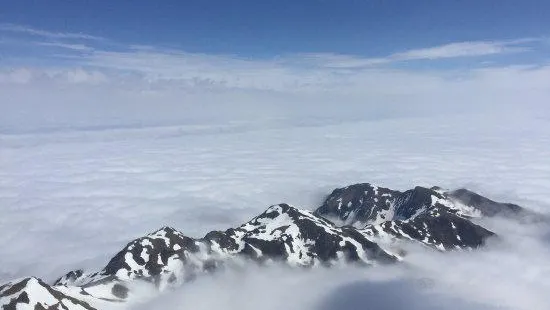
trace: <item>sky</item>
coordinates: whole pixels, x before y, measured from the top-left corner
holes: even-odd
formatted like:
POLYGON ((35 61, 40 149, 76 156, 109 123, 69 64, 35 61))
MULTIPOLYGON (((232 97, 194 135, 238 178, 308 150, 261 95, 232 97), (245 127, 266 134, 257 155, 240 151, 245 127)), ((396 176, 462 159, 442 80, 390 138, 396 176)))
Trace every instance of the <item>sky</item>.
MULTIPOLYGON (((545 13, 550 7, 547 1, 415 1, 371 1, 367 0, 335 1, 312 0, 298 1, 164 1, 160 2, 142 1, 55 1, 4 1, 1 6, 0 20, 4 23, 35 28, 56 33, 80 33, 112 40, 119 43, 170 47, 196 53, 231 54, 255 58, 297 53, 331 53, 359 55, 365 57, 383 57, 394 52, 466 41, 496 41, 547 37, 550 24, 545 13)), ((14 34, 2 33, 5 39, 14 38, 14 34)))
POLYGON ((302 118, 313 110, 332 116, 348 118, 358 116, 381 117, 431 113, 435 111, 455 113, 474 110, 540 111, 550 96, 549 81, 550 23, 544 13, 550 9, 546 1, 320 1, 164 1, 159 3, 147 1, 4 1, 0 2, 0 93, 4 99, 0 104, 6 112, 0 118, 0 132, 9 133, 133 126, 157 126, 187 124, 206 121, 302 118))

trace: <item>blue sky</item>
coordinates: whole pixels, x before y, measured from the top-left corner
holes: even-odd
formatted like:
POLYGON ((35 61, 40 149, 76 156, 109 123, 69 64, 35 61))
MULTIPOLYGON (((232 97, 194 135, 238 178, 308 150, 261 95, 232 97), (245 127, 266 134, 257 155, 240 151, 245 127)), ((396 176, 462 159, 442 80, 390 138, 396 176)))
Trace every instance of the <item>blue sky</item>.
MULTIPOLYGON (((550 10, 550 3, 546 1, 519 1, 515 0, 483 1, 390 1, 370 0, 332 1, 328 0, 278 1, 132 1, 24 1, 3 1, 0 5, 0 21, 5 24, 21 25, 56 32, 84 33, 125 43, 170 47, 184 50, 189 52, 235 54, 250 57, 260 57, 291 53, 331 52, 376 57, 409 49, 440 45, 454 42, 488 40, 508 40, 527 37, 543 37, 549 35, 550 23, 547 14, 550 10)), ((13 34, 2 33, 2 38, 12 38, 13 34)))
POLYGON ((550 24, 550 2, 529 0, 469 1, 392 1, 386 0, 312 1, 37 1, 0 1, 0 95, 5 98, 0 105, 6 113, 0 116, 0 128, 11 128, 31 119, 42 126, 93 126, 109 118, 109 124, 130 123, 178 123, 189 114, 179 106, 183 101, 196 107, 205 106, 203 114, 208 116, 218 111, 243 111, 254 110, 263 115, 268 104, 270 113, 286 114, 290 110, 310 111, 312 104, 321 102, 331 107, 343 102, 357 106, 366 104, 376 108, 391 104, 394 110, 420 110, 411 103, 424 105, 428 111, 438 104, 457 110, 467 101, 473 108, 482 105, 492 108, 495 103, 518 107, 526 101, 543 104, 550 101, 550 24), (241 105, 239 109, 226 105, 225 110, 212 107, 212 103, 222 101, 241 105), (282 101, 291 105, 284 109, 282 101))

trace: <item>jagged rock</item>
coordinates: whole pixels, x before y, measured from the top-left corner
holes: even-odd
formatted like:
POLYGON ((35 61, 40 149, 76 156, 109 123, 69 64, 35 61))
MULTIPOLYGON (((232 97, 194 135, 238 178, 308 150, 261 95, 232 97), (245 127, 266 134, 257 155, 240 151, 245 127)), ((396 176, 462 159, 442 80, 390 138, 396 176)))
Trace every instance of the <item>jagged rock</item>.
POLYGON ((286 204, 274 205, 241 226, 223 231, 211 231, 202 238, 191 238, 171 227, 165 227, 130 242, 108 262, 102 270, 90 274, 78 269, 61 276, 51 287, 38 279, 31 278, 9 283, 0 287, 0 306, 3 310, 16 309, 95 309, 98 302, 123 302, 132 298, 131 282, 141 280, 161 290, 193 280, 198 275, 211 272, 229 265, 240 266, 244 260, 262 264, 277 262, 294 267, 329 266, 336 263, 354 263, 364 265, 371 265, 393 263, 403 259, 402 250, 394 245, 408 241, 444 251, 459 249, 472 249, 483 245, 486 239, 495 235, 490 231, 474 223, 470 219, 485 216, 519 214, 527 211, 517 205, 499 203, 464 189, 448 192, 436 187, 432 188, 417 187, 403 192, 363 183, 334 190, 320 207, 313 212, 298 209, 286 204))
POLYGON ((361 183, 342 188, 336 189, 328 196, 322 206, 315 211, 315 214, 332 220, 336 223, 343 225, 352 225, 356 223, 380 223, 393 218, 394 214, 394 210, 392 207, 397 196, 402 193, 386 188, 374 186, 368 183, 361 183))
POLYGON ((494 233, 459 216, 443 208, 435 208, 425 211, 416 216, 412 219, 402 221, 402 220, 389 221, 376 225, 368 225, 365 229, 369 235, 380 237, 384 235, 399 239, 408 239, 443 251, 457 249, 472 248, 476 248, 482 245, 487 238, 494 236, 494 233))
POLYGON ((334 190, 326 199, 324 203, 315 211, 316 215, 331 219, 340 225, 350 225, 361 228, 371 224, 378 224, 390 220, 405 220, 413 218, 418 214, 436 206, 446 208, 449 212, 465 217, 479 217, 485 214, 494 215, 500 212, 504 213, 511 208, 508 204, 500 204, 478 195, 479 197, 460 195, 464 191, 446 192, 436 187, 432 188, 417 187, 413 189, 402 192, 380 187, 367 183, 361 183, 334 190), (476 203, 481 198, 494 204, 485 206, 481 203, 476 203), (494 208, 492 213, 482 211, 490 207, 494 208))
POLYGON ((62 283, 68 284, 72 284, 79 278, 83 276, 84 272, 84 271, 80 269, 78 270, 71 271, 59 278, 54 282, 54 286, 55 285, 62 283))
POLYGON ((229 261, 242 258, 260 263, 279 261, 294 266, 308 267, 317 264, 329 264, 341 260, 363 264, 386 263, 394 262, 398 259, 395 255, 386 252, 366 234, 349 227, 338 227, 329 221, 314 215, 310 211, 300 210, 285 204, 271 206, 264 212, 243 225, 222 232, 218 231, 210 232, 202 239, 192 239, 169 227, 165 227, 150 234, 130 242, 125 248, 115 255, 103 270, 99 272, 74 278, 76 272, 57 280, 56 285, 84 285, 89 286, 103 282, 108 278, 126 281, 136 279, 142 279, 155 283, 159 288, 193 279, 197 273, 208 272, 229 261))

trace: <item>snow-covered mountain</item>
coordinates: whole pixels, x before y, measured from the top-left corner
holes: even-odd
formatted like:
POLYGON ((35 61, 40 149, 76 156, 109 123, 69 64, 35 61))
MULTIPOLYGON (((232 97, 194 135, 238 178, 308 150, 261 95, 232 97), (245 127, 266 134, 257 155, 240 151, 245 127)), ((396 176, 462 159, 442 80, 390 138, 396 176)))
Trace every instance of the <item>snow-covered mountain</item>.
POLYGON ((130 242, 108 262, 102 270, 95 272, 71 271, 50 285, 36 278, 28 278, 10 282, 0 287, 0 306, 4 309, 101 309, 107 304, 118 305, 134 298, 137 293, 132 290, 132 283, 143 282, 162 291, 190 281, 202 274, 207 274, 229 266, 240 266, 249 261, 261 264, 282 263, 292 267, 304 267, 327 266, 350 263, 368 266, 395 263, 407 258, 400 246, 404 242, 412 242, 442 251, 457 249, 474 249, 482 245, 494 233, 472 222, 471 219, 486 216, 522 214, 528 212, 516 205, 496 202, 467 190, 445 191, 439 188, 427 188, 419 187, 403 192, 375 186, 365 183, 334 190, 320 207, 313 212, 295 208, 286 204, 274 205, 241 226, 223 231, 213 231, 198 239, 191 238, 171 227, 164 227, 154 232, 130 242))
POLYGON ((329 195, 321 207, 314 212, 318 215, 327 218, 343 225, 350 225, 360 228, 370 224, 379 224, 391 220, 409 220, 426 211, 435 208, 442 208, 453 214, 466 218, 501 215, 515 215, 528 212, 519 206, 513 204, 496 202, 466 189, 460 189, 452 191, 446 191, 438 187, 427 188, 419 187, 402 192, 365 183, 361 183, 342 188, 336 189, 329 195))
MULTIPOLYGON (((49 309, 65 309, 92 310, 97 308, 91 306, 86 300, 92 298, 82 289, 77 287, 59 286, 52 286, 45 283, 42 280, 32 277, 10 282, 4 285, 0 286, 0 304, 3 310, 17 310, 32 309, 36 310, 49 309)), ((101 304, 100 300, 93 300, 97 305, 101 304)))

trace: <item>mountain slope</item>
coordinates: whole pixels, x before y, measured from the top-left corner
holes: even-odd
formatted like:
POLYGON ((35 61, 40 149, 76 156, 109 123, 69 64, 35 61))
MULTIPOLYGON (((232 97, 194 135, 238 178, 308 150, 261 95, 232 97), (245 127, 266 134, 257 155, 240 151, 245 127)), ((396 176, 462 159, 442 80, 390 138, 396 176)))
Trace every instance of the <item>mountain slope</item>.
POLYGON ((390 220, 409 220, 427 210, 434 208, 444 209, 448 212, 464 218, 472 218, 501 215, 505 216, 531 213, 519 206, 507 203, 499 203, 465 189, 460 189, 452 191, 445 191, 438 187, 426 188, 419 186, 403 192, 376 186, 369 183, 360 183, 336 189, 328 196, 324 202, 314 213, 322 217, 328 218, 341 225, 350 225, 360 228, 370 224, 378 224, 390 220))
POLYGON ((458 249, 472 249, 480 246, 494 233, 470 221, 475 217, 524 212, 520 206, 498 203, 471 192, 462 190, 446 192, 439 189, 418 187, 402 192, 363 183, 334 190, 327 198, 323 205, 313 212, 298 209, 286 204, 274 205, 241 226, 223 231, 213 231, 198 239, 191 238, 171 227, 165 227, 130 242, 110 260, 102 270, 90 273, 80 270, 72 271, 59 278, 52 286, 38 279, 30 278, 0 286, 0 306, 5 309, 99 309, 105 303, 115 303, 132 300, 136 295, 131 286, 138 281, 155 287, 161 291, 193 280, 197 276, 230 266, 241 266, 247 261, 263 264, 281 263, 293 267, 330 266, 334 264, 353 263, 367 266, 394 263, 406 258, 395 244, 403 241, 416 243, 443 251, 458 249))
POLYGON ((49 309, 87 310, 95 310, 96 308, 82 300, 86 298, 85 294, 77 294, 79 298, 76 298, 65 293, 59 289, 51 286, 36 278, 32 277, 8 283, 0 287, 0 304, 3 310, 19 310, 32 309, 36 310, 49 309))
POLYGON ((399 260, 396 256, 385 251, 377 244, 370 239, 369 235, 350 227, 338 227, 329 221, 314 215, 310 211, 300 210, 285 204, 270 206, 266 211, 239 227, 221 231, 213 231, 200 239, 192 239, 170 227, 166 227, 131 242, 111 259, 104 269, 97 273, 87 275, 79 271, 73 271, 56 281, 56 285, 79 285, 88 287, 107 282, 143 279, 152 282, 160 288, 185 282, 195 277, 198 273, 209 272, 227 263, 240 263, 236 260, 245 259, 260 263, 283 262, 291 266, 300 266, 307 267, 319 264, 329 265, 336 261, 344 260, 369 265, 380 263, 389 263, 399 260))

